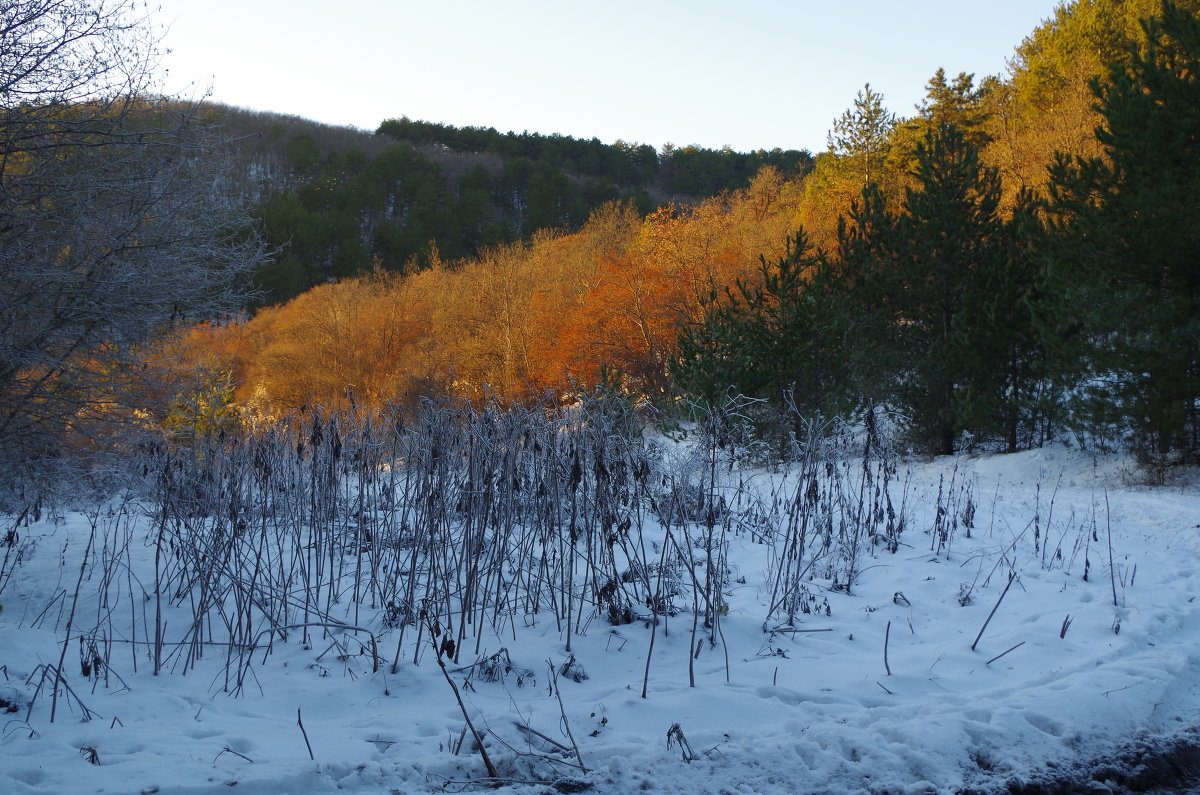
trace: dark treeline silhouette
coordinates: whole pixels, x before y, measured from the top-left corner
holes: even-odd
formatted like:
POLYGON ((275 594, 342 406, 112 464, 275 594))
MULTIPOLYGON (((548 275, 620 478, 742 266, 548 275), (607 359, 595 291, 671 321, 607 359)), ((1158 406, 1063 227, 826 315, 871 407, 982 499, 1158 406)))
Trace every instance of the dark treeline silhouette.
POLYGON ((382 122, 377 133, 415 144, 437 144, 458 152, 486 152, 544 162, 576 174, 605 179, 621 188, 632 187, 651 189, 655 192, 703 197, 742 187, 765 165, 775 166, 786 176, 801 176, 811 168, 813 157, 805 150, 760 149, 749 153, 736 152, 727 147, 716 151, 696 146, 677 147, 666 143, 661 154, 651 145, 620 141, 604 145, 597 137, 586 140, 555 134, 500 132, 493 128, 453 126, 401 117, 382 122))

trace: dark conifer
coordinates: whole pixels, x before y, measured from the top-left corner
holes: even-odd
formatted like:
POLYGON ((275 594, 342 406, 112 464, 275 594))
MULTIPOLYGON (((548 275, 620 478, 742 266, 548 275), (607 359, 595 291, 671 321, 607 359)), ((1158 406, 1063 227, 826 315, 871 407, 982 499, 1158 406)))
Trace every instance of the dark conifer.
POLYGON ((1059 158, 1051 170, 1050 207, 1057 244, 1053 250, 1051 272, 1064 315, 1075 322, 1059 324, 1060 342, 1074 339, 1085 406, 1093 423, 1113 422, 1129 430, 1129 441, 1145 462, 1159 470, 1174 463, 1200 461, 1200 223, 1200 17, 1166 1, 1159 17, 1144 21, 1145 42, 1127 62, 1113 67, 1106 82, 1092 82, 1103 124, 1096 131, 1104 153, 1095 158, 1059 158))
POLYGON ((673 367, 673 375, 684 389, 714 401, 727 390, 794 406, 809 415, 828 410, 842 402, 845 353, 841 348, 842 334, 834 309, 833 277, 825 253, 812 247, 803 229, 789 243, 788 252, 774 264, 762 259, 759 283, 739 282, 722 296, 715 295, 703 323, 684 330, 680 340, 681 352, 673 367))

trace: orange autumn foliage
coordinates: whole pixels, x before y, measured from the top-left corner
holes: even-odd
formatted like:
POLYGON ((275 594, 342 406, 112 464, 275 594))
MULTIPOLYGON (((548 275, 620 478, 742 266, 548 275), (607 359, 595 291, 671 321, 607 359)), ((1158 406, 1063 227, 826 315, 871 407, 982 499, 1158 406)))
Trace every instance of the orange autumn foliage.
POLYGON ((474 399, 490 395, 521 402, 568 395, 599 384, 605 369, 622 373, 628 389, 653 396, 668 390, 667 369, 681 325, 698 321, 712 295, 739 280, 756 278, 759 257, 777 258, 794 232, 802 190, 768 167, 746 188, 688 207, 668 206, 641 220, 631 207, 614 204, 597 211, 579 233, 539 232, 528 242, 498 246, 470 261, 442 264, 406 277, 378 275, 321 285, 281 306, 264 309, 247 322, 193 330, 183 347, 194 361, 212 361, 235 374, 238 402, 264 404, 276 412, 317 404, 329 407, 410 403, 422 395, 447 394, 474 399))

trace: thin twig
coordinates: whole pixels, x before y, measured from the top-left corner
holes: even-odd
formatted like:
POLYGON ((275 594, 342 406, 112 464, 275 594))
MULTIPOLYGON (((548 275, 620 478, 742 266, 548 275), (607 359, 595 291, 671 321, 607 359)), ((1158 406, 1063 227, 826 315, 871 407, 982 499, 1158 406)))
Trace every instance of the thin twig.
MULTIPOLYGON (((214 759, 214 765, 221 755, 225 753, 230 753, 241 758, 250 763, 253 764, 254 760, 232 749, 226 744, 214 759)), ((311 755, 311 747, 310 749, 310 757, 311 755)))
POLYGON ((1026 641, 1021 641, 1008 649, 992 658, 985 663, 985 665, 989 665, 996 660, 997 660, 1014 650, 1025 644, 1026 641))
POLYGON ((985 630, 993 617, 1016 577, 1016 572, 1010 572, 1008 582, 999 597, 995 605, 992 609, 971 646, 971 650, 974 651, 985 630))
POLYGON ((558 675, 555 667, 553 661, 548 659, 550 683, 550 686, 556 696, 560 709, 561 723, 571 744, 576 759, 578 760, 580 768, 585 774, 589 772, 585 765, 578 747, 570 728, 569 722, 565 714, 565 709, 558 684, 558 675))
POLYGON ((310 756, 310 760, 315 761, 315 757, 305 729, 302 722, 300 707, 297 710, 297 722, 300 729, 308 751, 310 756))
POLYGON ((437 645, 437 637, 430 626, 430 641, 434 648, 437 663, 445 679, 451 688, 469 729, 478 746, 480 755, 490 778, 498 778, 498 772, 488 754, 482 738, 472 722, 468 711, 458 688, 453 681, 445 664, 443 648, 437 645))
POLYGON ((887 676, 891 675, 890 667, 888 659, 888 649, 890 634, 891 621, 888 621, 885 631, 885 640, 884 644, 883 655, 885 670, 887 676))
POLYGON ((1107 542, 1109 558, 1110 578, 1112 590, 1113 603, 1114 607, 1119 607, 1116 587, 1115 564, 1113 554, 1111 524, 1111 513, 1107 488, 1106 487, 1104 493, 1105 499, 1107 535, 1107 542))
POLYGON ((520 722, 514 722, 514 725, 519 729, 527 733, 534 735, 551 744, 561 751, 567 753, 571 752, 570 748, 537 730, 520 722))

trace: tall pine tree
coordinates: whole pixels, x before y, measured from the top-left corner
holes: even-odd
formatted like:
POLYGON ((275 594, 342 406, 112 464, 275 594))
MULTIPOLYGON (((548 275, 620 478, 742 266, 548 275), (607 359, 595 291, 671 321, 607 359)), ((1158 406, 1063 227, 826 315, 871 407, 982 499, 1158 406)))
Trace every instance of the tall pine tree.
POLYGON ((828 136, 828 149, 860 175, 864 186, 880 180, 884 162, 887 158, 892 132, 896 125, 896 116, 885 108, 883 95, 873 91, 868 83, 856 96, 852 107, 835 120, 828 136))
POLYGON ((1171 2, 1164 2, 1160 16, 1144 21, 1145 42, 1126 63, 1114 66, 1106 82, 1092 82, 1103 122, 1096 132, 1104 154, 1093 158, 1059 158, 1051 170, 1050 207, 1057 243, 1050 271, 1066 316, 1072 317, 1079 346, 1080 375, 1093 418, 1112 417, 1126 428, 1132 449, 1160 473, 1169 464, 1200 461, 1200 223, 1200 17, 1171 2))
POLYGON ((1011 427, 1021 411, 1005 403, 1016 398, 999 374, 1009 361, 1019 366, 1025 359, 1009 349, 1024 344, 1009 338, 1014 328, 997 324, 1001 307, 1010 290, 1020 290, 1017 271, 1006 267, 1013 252, 1007 242, 1011 230, 998 213, 1000 181, 996 171, 980 164, 979 150, 956 125, 943 123, 929 128, 915 150, 914 185, 906 189, 903 210, 890 215, 876 191, 864 190, 864 201, 840 231, 840 253, 851 293, 858 305, 862 340, 855 346, 861 365, 875 372, 874 397, 888 401, 907 414, 913 443, 933 453, 951 454, 963 430, 1004 437, 1011 447, 1016 445, 1011 427))

